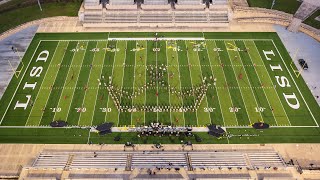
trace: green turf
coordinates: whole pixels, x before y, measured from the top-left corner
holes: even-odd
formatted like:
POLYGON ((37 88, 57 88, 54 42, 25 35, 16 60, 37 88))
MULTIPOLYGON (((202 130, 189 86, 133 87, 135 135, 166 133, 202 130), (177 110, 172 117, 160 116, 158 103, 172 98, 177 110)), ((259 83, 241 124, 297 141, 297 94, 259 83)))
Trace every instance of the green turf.
MULTIPOLYGON (((86 127, 95 126, 105 122, 111 122, 120 127, 127 126, 148 125, 152 122, 157 122, 168 125, 178 125, 205 126, 212 123, 227 127, 232 133, 245 133, 240 127, 249 127, 253 123, 262 121, 273 126, 272 130, 265 130, 264 136, 272 137, 268 132, 276 132, 283 136, 281 129, 301 129, 298 139, 294 140, 291 133, 289 139, 294 142, 300 141, 305 129, 316 129, 320 114, 318 105, 301 76, 296 76, 296 68, 291 66, 292 61, 289 55, 278 36, 274 33, 158 33, 162 37, 203 37, 207 40, 152 41, 148 40, 113 40, 118 37, 152 37, 153 33, 79 33, 73 33, 50 34, 42 33, 35 36, 23 59, 23 64, 19 65, 18 69, 22 69, 18 78, 14 76, 0 102, 1 126, 49 126, 50 122, 57 120, 67 121, 69 127, 86 127), (196 111, 176 112, 164 111, 157 108, 147 112, 128 112, 118 110, 107 89, 110 77, 113 85, 121 90, 121 95, 117 95, 122 106, 157 106, 185 107, 192 106, 198 98, 193 95, 180 95, 170 89, 185 92, 200 85, 204 82, 210 82, 208 89, 196 111), (151 82, 150 71, 151 67, 155 68, 163 65, 167 66, 163 78, 140 93, 136 90, 151 82), (300 107, 297 111, 289 107, 282 94, 294 93, 299 101, 300 107), (17 102, 26 102, 26 95, 31 95, 31 101, 25 110, 21 108, 13 109, 17 102), (49 56, 46 62, 36 62, 39 53, 44 50, 49 50, 49 56), (291 87, 281 87, 275 76, 285 76, 288 80, 291 87), (41 66, 43 70, 39 77, 30 77, 31 68, 41 66), (263 52, 272 50, 274 54, 271 61, 267 61, 263 52), (31 83, 37 82, 35 89, 28 88, 22 89, 26 82, 31 83), (282 71, 277 70, 272 71, 269 65, 281 65, 282 71), (125 95, 135 94, 131 99, 125 95), (216 79, 216 83, 211 79, 216 79)), ((316 130, 309 141, 314 142, 317 135, 316 130)), ((263 141, 258 137, 250 137, 254 142, 263 141)), ((101 138, 93 136, 94 141, 101 138)), ((227 143, 226 139, 220 143, 227 143)), ((165 141, 171 142, 170 138, 165 141)), ((231 143, 242 143, 237 141, 231 143)))
MULTIPOLYGON (((302 3, 296 0, 275 0, 275 5, 274 3, 273 9, 281 11, 292 14, 294 14, 297 10, 301 4, 302 3)), ((250 7, 257 7, 270 9, 272 6, 272 4, 273 0, 248 0, 248 3, 250 7)))
MULTIPOLYGON (((27 22, 43 18, 55 16, 77 16, 81 3, 79 2, 69 2, 67 3, 61 2, 59 3, 46 3, 42 5, 42 7, 43 11, 40 11, 40 10, 37 4, 36 4, 29 6, 22 6, 18 8, 9 11, 1 12, 0 13, 0 33, 5 32, 5 31, 20 25, 27 22)), ((2 6, 6 6, 4 3, 2 6)), ((1 6, 0 9, 2 9, 1 6)))

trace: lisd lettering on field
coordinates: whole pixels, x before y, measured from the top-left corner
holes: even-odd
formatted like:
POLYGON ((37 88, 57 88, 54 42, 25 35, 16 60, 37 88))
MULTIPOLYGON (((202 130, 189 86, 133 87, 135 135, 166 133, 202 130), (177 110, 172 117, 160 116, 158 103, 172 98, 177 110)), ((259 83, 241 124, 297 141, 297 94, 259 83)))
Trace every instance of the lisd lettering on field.
MULTIPOLYGON (((17 101, 14 107, 14 110, 18 108, 22 108, 25 110, 29 104, 32 96, 29 94, 25 96, 27 98, 22 100, 17 100, 17 101)), ((30 71, 29 76, 33 78, 39 78, 41 75, 43 71, 43 67, 41 66, 33 66, 30 71)), ((36 62, 46 62, 49 56, 49 51, 47 50, 42 50, 38 55, 36 62)), ((33 90, 36 88, 37 84, 37 82, 31 83, 25 82, 23 89, 23 90, 27 89, 31 89, 33 90)))
MULTIPOLYGON (((287 93, 282 93, 283 96, 286 101, 287 104, 293 109, 299 109, 300 105, 299 101, 294 92, 289 94, 287 93)), ((274 76, 278 84, 281 88, 290 88, 291 86, 289 81, 287 77, 283 76, 276 76, 278 75, 274 76)), ((263 51, 264 55, 266 60, 270 62, 273 60, 272 59, 272 57, 275 57, 273 50, 268 50, 270 51, 264 50, 263 51)), ((269 66, 270 67, 272 71, 276 72, 281 71, 283 71, 281 64, 272 64, 270 63, 269 66)))

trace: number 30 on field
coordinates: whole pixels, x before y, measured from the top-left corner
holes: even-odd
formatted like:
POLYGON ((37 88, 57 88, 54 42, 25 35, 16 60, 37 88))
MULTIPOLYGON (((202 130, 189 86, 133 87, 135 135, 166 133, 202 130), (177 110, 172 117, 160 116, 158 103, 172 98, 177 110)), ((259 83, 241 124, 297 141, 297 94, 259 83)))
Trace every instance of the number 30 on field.
POLYGON ((111 108, 100 108, 102 112, 111 112, 111 108))

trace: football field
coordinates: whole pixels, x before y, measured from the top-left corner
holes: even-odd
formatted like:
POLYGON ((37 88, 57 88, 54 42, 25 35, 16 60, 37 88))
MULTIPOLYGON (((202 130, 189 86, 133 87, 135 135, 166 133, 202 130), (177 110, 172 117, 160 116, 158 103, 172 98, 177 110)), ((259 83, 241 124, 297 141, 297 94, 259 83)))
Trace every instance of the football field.
POLYGON ((59 120, 66 121, 68 126, 83 127, 95 126, 107 122, 112 122, 117 127, 147 125, 153 122, 157 122, 168 125, 201 127, 210 124, 215 124, 230 128, 240 128, 247 127, 256 122, 266 122, 272 127, 318 127, 319 115, 319 108, 299 73, 291 64, 286 51, 279 50, 279 43, 275 43, 273 39, 259 35, 242 38, 233 37, 230 33, 226 38, 203 33, 188 34, 175 37, 171 34, 159 33, 156 38, 154 34, 135 36, 131 34, 104 33, 103 38, 98 39, 94 36, 77 36, 77 34, 59 35, 46 34, 33 41, 16 72, 1 102, 0 119, 1 126, 28 126, 43 127, 48 126, 52 121, 59 120))

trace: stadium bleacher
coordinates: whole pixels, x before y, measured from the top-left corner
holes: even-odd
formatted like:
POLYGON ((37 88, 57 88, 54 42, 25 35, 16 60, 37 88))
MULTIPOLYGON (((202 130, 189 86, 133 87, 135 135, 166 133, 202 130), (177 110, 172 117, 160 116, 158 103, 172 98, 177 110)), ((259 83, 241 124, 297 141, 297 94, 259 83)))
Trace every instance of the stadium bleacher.
POLYGON ((206 152, 196 151, 186 152, 164 151, 146 151, 114 152, 42 152, 33 163, 32 167, 37 168, 59 168, 63 169, 66 168, 70 169, 93 168, 120 168, 124 169, 139 168, 189 168, 187 167, 196 168, 265 168, 274 167, 281 168, 286 166, 283 160, 277 152, 270 150, 266 151, 248 151, 250 152, 242 151, 224 151, 206 152))
MULTIPOLYGON (((104 9, 98 0, 85 0, 84 5, 81 12, 79 12, 79 17, 84 27, 110 27, 126 23, 132 24, 132 26, 142 26, 146 27, 157 26, 164 26, 168 27, 173 26, 197 26, 197 24, 202 27, 208 26, 209 27, 214 27, 227 26, 229 22, 228 10, 226 6, 220 5, 213 5, 209 10, 204 10, 205 6, 202 2, 202 0, 178 0, 176 6, 173 10, 167 0, 145 0, 140 9, 136 5, 133 0, 110 0, 108 5, 104 9), (122 10, 126 8, 126 12, 122 10)), ((226 2, 226 0, 217 0, 217 2, 226 2)))

